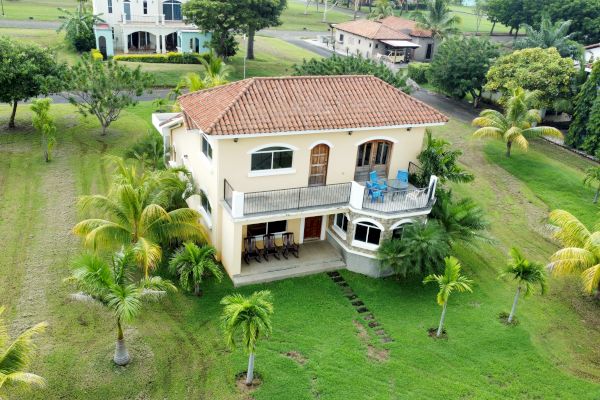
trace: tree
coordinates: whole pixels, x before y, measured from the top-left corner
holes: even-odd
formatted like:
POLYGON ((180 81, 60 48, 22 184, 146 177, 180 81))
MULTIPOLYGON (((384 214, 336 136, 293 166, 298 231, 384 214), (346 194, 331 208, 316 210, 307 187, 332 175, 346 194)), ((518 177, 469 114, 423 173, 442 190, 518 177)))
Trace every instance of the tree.
POLYGON ((56 130, 57 132, 56 124, 53 117, 49 114, 50 105, 52 100, 49 98, 44 99, 38 99, 33 101, 30 107, 34 114, 32 118, 33 125, 37 132, 41 135, 44 149, 46 163, 50 161, 52 157, 52 151, 56 143, 56 130))
POLYGON ((524 295, 528 296, 533 292, 534 286, 539 285, 541 290, 541 295, 545 294, 547 289, 546 276, 546 272, 544 266, 540 263, 527 260, 523 255, 521 251, 514 247, 510 251, 511 258, 504 271, 501 272, 500 277, 510 277, 517 281, 517 288, 511 311, 508 318, 508 323, 512 323, 514 317, 516 312, 517 303, 521 292, 524 288, 524 295))
POLYGON ((83 291, 84 295, 80 294, 74 295, 73 298, 82 300, 91 299, 97 301, 112 311, 117 322, 117 340, 113 360, 115 364, 122 366, 129 363, 130 357, 125 344, 122 324, 131 321, 141 313, 143 300, 156 300, 166 295, 168 291, 177 291, 170 281, 157 277, 135 280, 132 269, 135 268, 135 254, 130 248, 126 249, 113 255, 111 266, 95 254, 85 254, 79 257, 74 263, 71 277, 67 280, 77 285, 79 289, 83 291))
POLYGON ((44 322, 39 323, 23 332, 11 343, 5 323, 1 317, 5 309, 2 305, 0 308, 0 397, 11 387, 20 386, 28 387, 32 386, 45 387, 45 381, 42 377, 32 373, 26 372, 29 368, 36 350, 36 347, 33 341, 33 337, 43 332, 48 324, 44 322))
POLYGON ((489 240, 484 232, 489 225, 485 218, 483 209, 471 198, 466 197, 457 201, 453 201, 452 192, 438 189, 436 196, 436 200, 430 216, 437 221, 445 230, 449 240, 450 244, 461 243, 469 245, 476 240, 489 240))
POLYGON ((376 19, 374 20, 382 19, 386 17, 394 15, 394 9, 391 0, 375 0, 374 6, 369 14, 369 19, 376 19))
POLYGON ((236 337, 241 330, 241 340, 243 348, 249 356, 248 369, 246 379, 246 385, 251 385, 253 380, 254 368, 254 360, 257 343, 261 336, 267 337, 271 334, 272 330, 271 318, 273 313, 272 296, 270 291, 263 290, 246 297, 240 294, 233 294, 225 297, 220 301, 224 308, 221 319, 227 344, 233 349, 236 347, 236 337))
POLYGON ((512 92, 512 97, 508 100, 505 115, 495 110, 488 109, 481 112, 479 117, 474 119, 472 125, 480 127, 473 134, 474 137, 489 137, 502 140, 506 143, 506 156, 510 157, 512 145, 515 144, 526 151, 529 145, 527 137, 544 136, 551 136, 562 138, 563 136, 559 130, 553 127, 541 126, 536 126, 541 120, 539 110, 529 108, 531 104, 538 95, 535 93, 527 92, 520 88, 518 88, 512 92))
POLYGON ((450 9, 447 0, 429 0, 426 4, 426 12, 424 13, 419 10, 415 11, 412 15, 417 24, 417 27, 431 31, 434 38, 443 39, 460 32, 460 30, 457 26, 461 21, 459 16, 453 14, 450 9))
POLYGON ((592 186, 595 182, 599 186, 597 186, 593 201, 594 204, 597 204, 600 193, 600 166, 595 166, 593 167, 589 167, 586 171, 586 173, 583 181, 585 185, 592 186))
POLYGON ((592 71, 588 78, 582 86, 579 92, 574 99, 574 108, 573 119, 568 132, 566 143, 571 146, 583 150, 592 155, 596 154, 600 147, 600 96, 598 96, 598 87, 600 87, 600 62, 595 62, 592 68, 592 71))
POLYGON ((18 102, 42 95, 46 95, 61 90, 61 78, 66 68, 66 64, 58 63, 53 52, 33 44, 16 41, 4 36, 0 36, 0 85, 0 102, 6 102, 12 105, 12 111, 10 115, 8 127, 14 128, 18 102))
POLYGON ((74 105, 83 116, 93 115, 97 118, 102 128, 102 136, 106 135, 107 130, 111 123, 118 119, 123 108, 137 105, 136 96, 140 96, 151 88, 154 82, 153 77, 148 73, 141 71, 141 66, 131 69, 111 60, 104 62, 94 61, 87 57, 82 57, 79 62, 75 65, 65 77, 69 92, 65 95, 69 102, 74 105))
POLYGON ((553 254, 550 258, 550 262, 547 267, 553 275, 558 276, 568 275, 579 272, 582 280, 585 292, 592 294, 596 291, 595 299, 600 299, 600 231, 590 232, 590 230, 574 216, 568 212, 563 210, 555 210, 550 213, 550 221, 556 228, 554 236, 564 247, 553 254))
POLYGON ((93 249, 102 248, 114 249, 123 246, 131 245, 137 264, 144 272, 146 279, 163 255, 160 244, 178 240, 190 240, 205 241, 206 233, 199 221, 201 217, 198 212, 189 208, 178 208, 170 211, 166 209, 172 200, 172 182, 175 178, 171 172, 157 171, 153 173, 145 173, 138 175, 134 167, 127 167, 124 163, 120 163, 108 196, 100 195, 80 196, 78 203, 82 211, 93 210, 98 217, 84 220, 74 225, 73 232, 83 238, 85 245, 93 249))
POLYGON ((203 279, 206 275, 211 274, 220 282, 223 277, 223 273, 214 258, 216 251, 214 247, 209 245, 199 246, 192 242, 185 242, 173 255, 169 262, 169 268, 172 273, 178 275, 181 286, 188 291, 193 289, 194 295, 199 296, 201 295, 200 285, 203 279))
POLYGON ((536 48, 540 48, 544 49, 553 47, 557 49, 559 53, 562 57, 570 57, 578 60, 583 53, 583 47, 571 39, 574 34, 568 34, 572 21, 558 21, 554 23, 546 16, 542 17, 539 30, 536 30, 533 26, 526 24, 523 25, 526 31, 526 37, 515 41, 514 49, 536 48))
MULTIPOLYGON (((518 34, 519 29, 522 24, 530 23, 530 24, 535 21, 540 11, 539 0, 488 0, 486 8, 489 19, 494 23, 499 22, 511 28, 509 34, 512 34, 515 30, 515 38, 518 34)), ((489 35, 493 33, 493 28, 489 35)))
POLYGON ((455 257, 450 256, 443 259, 445 264, 444 275, 430 274, 423 281, 424 285, 431 282, 437 283, 439 287, 439 291, 437 295, 437 303, 443 307, 439 325, 436 333, 436 337, 440 337, 443 331, 448 301, 450 296, 454 291, 461 292, 472 292, 471 284, 474 282, 461 274, 461 266, 459 262, 455 257))
POLYGON ((59 10, 63 15, 64 20, 60 27, 57 30, 57 32, 65 31, 65 39, 77 52, 87 52, 96 47, 94 28, 95 25, 100 22, 105 22, 101 19, 99 14, 97 15, 87 12, 81 3, 76 12, 72 12, 65 9, 59 8, 59 10))
POLYGON ((499 56, 498 46, 485 39, 474 37, 448 38, 439 46, 429 69, 429 77, 432 84, 451 96, 460 99, 464 98, 467 94, 471 94, 473 101, 473 106, 477 108, 482 95, 487 73, 494 60, 499 56), (457 53, 466 56, 457 58, 457 53))
POLYGON ((426 180, 432 175, 436 175, 442 184, 448 181, 459 183, 467 183, 474 180, 474 175, 466 171, 459 165, 458 160, 462 154, 461 150, 450 149, 450 143, 442 138, 434 138, 430 129, 426 130, 426 143, 425 147, 417 157, 422 169, 420 180, 426 180))
POLYGON ((382 269, 391 269, 398 277, 405 277, 409 275, 422 276, 438 271, 439 266, 450 250, 449 238, 443 227, 437 221, 431 220, 426 223, 416 223, 408 225, 404 229, 402 236, 402 240, 392 239, 387 239, 382 242, 377 252, 377 256, 382 269))
POLYGON ((280 15, 287 5, 287 0, 240 0, 240 6, 243 10, 244 18, 248 36, 247 51, 246 55, 247 59, 254 59, 254 45, 255 33, 260 30, 270 27, 281 25, 280 15))
POLYGON ((214 31, 211 37, 210 47, 215 51, 217 55, 226 59, 233 57, 237 53, 239 45, 232 31, 214 31))
MULTIPOLYGON (((476 0, 475 3, 474 12, 476 16, 476 30, 475 34, 478 35, 482 19, 484 18, 487 13, 488 9, 488 0, 476 0)), ((492 34, 491 32, 490 35, 492 34)))
POLYGON ((572 39, 587 45, 600 42, 600 0, 571 0, 567 1, 561 0, 545 0, 546 5, 543 7, 543 11, 547 13, 552 20, 571 20, 570 32, 574 33, 572 39))
POLYGON ((139 161, 143 169, 157 170, 165 168, 164 155, 164 144, 162 136, 155 130, 148 130, 146 134, 125 152, 125 158, 139 161))
POLYGON ((507 55, 498 58, 487 73, 487 83, 484 88, 489 91, 500 91, 505 97, 518 86, 528 91, 539 91, 539 99, 542 107, 546 108, 551 106, 556 99, 571 96, 571 84, 576 72, 572 58, 562 58, 555 48, 544 49, 537 48, 519 50, 507 55))
POLYGON ((375 62, 374 60, 362 58, 361 56, 355 57, 342 57, 335 55, 329 58, 303 60, 302 64, 298 65, 294 65, 294 75, 300 76, 311 75, 371 75, 375 76, 407 93, 411 92, 406 84, 406 78, 403 72, 392 72, 388 67, 383 64, 375 62))
POLYGON ((178 84, 178 89, 187 88, 189 93, 229 83, 227 79, 231 69, 224 63, 222 59, 216 56, 211 51, 209 61, 202 59, 200 60, 204 70, 204 76, 202 77, 197 73, 191 72, 185 75, 178 84))

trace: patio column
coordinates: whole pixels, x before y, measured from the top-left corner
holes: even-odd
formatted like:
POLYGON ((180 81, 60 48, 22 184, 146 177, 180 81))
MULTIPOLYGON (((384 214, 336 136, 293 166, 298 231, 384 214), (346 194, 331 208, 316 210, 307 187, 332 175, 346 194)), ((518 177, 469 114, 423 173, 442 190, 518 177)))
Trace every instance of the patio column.
POLYGON ((129 41, 129 36, 127 32, 125 31, 123 31, 123 51, 126 55, 128 53, 129 41))
POLYGON ((161 45, 162 53, 166 53, 166 35, 162 34, 164 35, 161 35, 161 45))

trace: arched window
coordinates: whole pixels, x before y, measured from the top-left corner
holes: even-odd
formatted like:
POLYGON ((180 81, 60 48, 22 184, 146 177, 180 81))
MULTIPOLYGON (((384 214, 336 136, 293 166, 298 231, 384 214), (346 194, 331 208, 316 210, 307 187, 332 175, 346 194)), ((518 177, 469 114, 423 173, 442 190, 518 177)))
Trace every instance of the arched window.
POLYGON ((375 246, 379 245, 381 234, 381 229, 371 222, 365 221, 360 222, 356 223, 354 237, 355 242, 367 244, 375 246))
POLYGON ((168 0, 163 3, 163 13, 165 17, 165 20, 182 20, 181 2, 174 0, 168 0))
POLYGON ((293 150, 289 148, 281 146, 272 146, 255 151, 251 155, 251 171, 259 171, 292 168, 293 150))

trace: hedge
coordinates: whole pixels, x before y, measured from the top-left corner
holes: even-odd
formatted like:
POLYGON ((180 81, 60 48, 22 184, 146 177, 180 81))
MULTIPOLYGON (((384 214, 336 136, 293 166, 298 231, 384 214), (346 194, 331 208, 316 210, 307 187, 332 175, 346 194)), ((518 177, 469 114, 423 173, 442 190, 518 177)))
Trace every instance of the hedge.
POLYGON ((426 63, 413 62, 408 64, 408 76, 418 84, 422 84, 427 82, 427 73, 430 67, 430 64, 426 63))
POLYGON ((148 63, 162 63, 185 64, 201 64, 201 59, 210 60, 210 53, 205 53, 201 54, 197 53, 182 53, 170 52, 166 54, 127 54, 117 55, 113 57, 113 60, 118 61, 124 61, 148 63))

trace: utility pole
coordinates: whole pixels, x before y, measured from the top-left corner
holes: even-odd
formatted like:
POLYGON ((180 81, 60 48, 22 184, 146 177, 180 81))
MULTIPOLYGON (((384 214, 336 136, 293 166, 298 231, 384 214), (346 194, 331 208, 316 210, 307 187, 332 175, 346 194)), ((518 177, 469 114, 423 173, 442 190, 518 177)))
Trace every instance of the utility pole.
POLYGON ((246 79, 246 68, 247 52, 247 37, 245 33, 243 35, 243 39, 244 45, 246 49, 246 54, 244 55, 243 64, 243 79, 246 79))
POLYGON ((1 12, 2 14, 0 15, 5 16, 3 2, 3 0, 0 0, 1 12))

